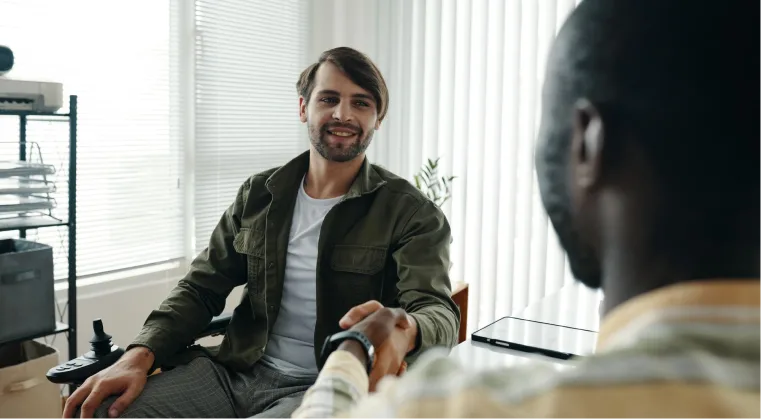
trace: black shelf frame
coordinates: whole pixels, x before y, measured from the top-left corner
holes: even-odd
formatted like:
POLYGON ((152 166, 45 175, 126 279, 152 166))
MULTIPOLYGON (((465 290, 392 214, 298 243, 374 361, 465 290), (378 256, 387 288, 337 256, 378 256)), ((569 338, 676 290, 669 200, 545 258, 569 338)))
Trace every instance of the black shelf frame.
POLYGON ((68 344, 69 360, 77 358, 77 322, 76 225, 77 157, 77 125, 78 99, 77 95, 70 95, 69 100, 69 113, 63 113, 26 111, 20 110, 0 110, 0 116, 19 116, 19 160, 25 161, 27 157, 27 124, 31 122, 44 121, 68 121, 69 129, 68 200, 68 215, 67 220, 59 220, 51 216, 33 217, 26 219, 0 220, 0 231, 9 231, 18 230, 20 238, 25 238, 27 230, 50 227, 68 226, 68 268, 67 283, 68 287, 67 310, 67 323, 57 321, 55 330, 15 337, 9 340, 0 342, 2 344, 17 342, 63 333, 67 334, 68 344), (50 117, 45 119, 35 119, 38 117, 50 117))

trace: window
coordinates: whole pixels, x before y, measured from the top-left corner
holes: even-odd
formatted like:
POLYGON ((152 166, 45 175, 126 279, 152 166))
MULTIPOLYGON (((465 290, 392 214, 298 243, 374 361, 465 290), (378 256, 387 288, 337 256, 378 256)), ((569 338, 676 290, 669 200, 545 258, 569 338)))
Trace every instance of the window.
POLYGON ((197 253, 207 246, 210 234, 223 212, 233 201, 238 188, 250 175, 285 163, 297 155, 305 143, 305 132, 298 118, 298 97, 295 86, 298 77, 305 66, 307 28, 305 0, 272 1, 260 0, 232 0, 221 2, 217 0, 197 0, 195 4, 194 85, 195 102, 194 165, 193 211, 195 219, 193 251, 197 253))
MULTIPOLYGON (((79 277, 177 259, 183 256, 183 199, 180 177, 183 172, 182 147, 179 132, 177 79, 179 58, 172 45, 177 41, 170 24, 171 6, 169 0, 138 0, 127 2, 104 2, 93 0, 48 1, 0 0, 0 42, 14 50, 16 64, 7 77, 19 79, 59 81, 63 83, 65 96, 73 94, 79 97, 78 143, 77 246, 79 277)), ((67 200, 66 181, 68 130, 64 123, 29 122, 28 140, 40 143, 44 158, 59 168, 56 197, 59 213, 65 217, 67 200)), ((26 237, 55 246, 55 278, 65 278, 67 270, 67 229, 30 230, 26 237)), ((0 142, 18 142, 18 118, 1 118, 0 123, 0 142)), ((2 155, 1 159, 14 159, 15 155, 2 155)))
MULTIPOLYGON (((0 0, 0 43, 13 49, 17 64, 7 77, 63 82, 65 96, 73 94, 79 97, 77 227, 78 276, 88 276, 194 256, 206 246, 211 232, 243 181, 250 175, 284 163, 295 156, 305 145, 305 131, 298 119, 298 99, 294 83, 305 65, 307 33, 307 1, 225 1, 143 0, 118 3, 89 0, 54 1, 0 0)), ((30 122, 27 140, 40 143, 44 158, 58 167, 57 213, 66 217, 68 130, 64 123, 30 122)), ((56 278, 64 279, 67 271, 67 230, 61 229, 28 230, 27 238, 55 246, 56 278)), ((17 118, 0 118, 0 150, 7 159, 15 159, 19 131, 17 118)))

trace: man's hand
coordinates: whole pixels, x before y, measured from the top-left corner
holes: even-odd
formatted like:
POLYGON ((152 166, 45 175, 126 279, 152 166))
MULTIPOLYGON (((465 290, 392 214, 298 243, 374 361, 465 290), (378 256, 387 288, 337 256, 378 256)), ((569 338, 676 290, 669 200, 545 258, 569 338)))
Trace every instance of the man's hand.
MULTIPOLYGON (((407 353, 414 349, 417 335, 417 326, 414 318, 401 309, 383 307, 378 301, 371 301, 353 308, 340 320, 339 325, 343 328, 359 331, 369 338, 376 350, 375 362, 369 378, 370 386, 369 391, 374 391, 378 381, 387 375, 398 375, 406 369, 405 357, 407 353)), ((352 346, 353 342, 349 341, 341 345, 339 349, 347 350, 356 355, 364 362, 363 356, 352 346)))
POLYGON ((87 379, 81 387, 74 391, 67 400, 64 409, 63 418, 72 418, 77 407, 81 405, 81 418, 91 418, 96 410, 107 397, 118 394, 122 394, 111 406, 108 413, 111 418, 116 417, 124 411, 141 393, 147 381, 147 374, 154 362, 154 355, 150 350, 144 347, 136 347, 128 351, 114 364, 87 379))

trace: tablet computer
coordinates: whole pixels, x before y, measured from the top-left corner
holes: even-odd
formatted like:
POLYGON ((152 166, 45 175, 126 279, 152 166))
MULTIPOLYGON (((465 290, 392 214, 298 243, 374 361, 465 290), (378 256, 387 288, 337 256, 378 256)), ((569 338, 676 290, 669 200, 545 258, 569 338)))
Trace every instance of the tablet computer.
POLYGON ((527 352, 537 353, 560 359, 569 359, 593 353, 598 334, 594 331, 511 317, 504 317, 472 333, 471 337, 473 341, 481 342, 500 347, 527 352))

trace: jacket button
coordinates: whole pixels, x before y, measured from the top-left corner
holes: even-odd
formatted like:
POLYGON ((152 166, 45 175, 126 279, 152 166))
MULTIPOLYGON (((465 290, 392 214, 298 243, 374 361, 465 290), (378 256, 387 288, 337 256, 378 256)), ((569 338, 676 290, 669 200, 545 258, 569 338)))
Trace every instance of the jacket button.
POLYGON ((272 262, 271 261, 268 265, 268 268, 271 269, 274 267, 274 263, 272 262))

